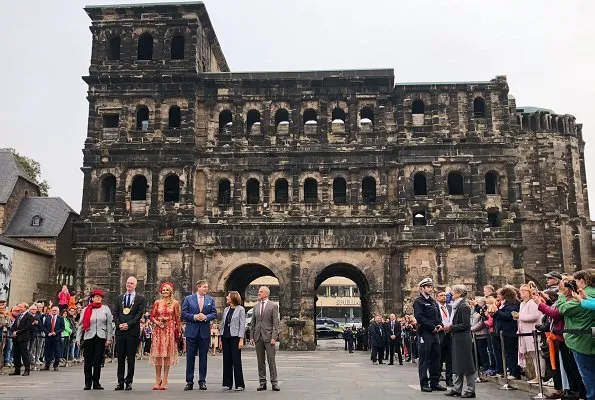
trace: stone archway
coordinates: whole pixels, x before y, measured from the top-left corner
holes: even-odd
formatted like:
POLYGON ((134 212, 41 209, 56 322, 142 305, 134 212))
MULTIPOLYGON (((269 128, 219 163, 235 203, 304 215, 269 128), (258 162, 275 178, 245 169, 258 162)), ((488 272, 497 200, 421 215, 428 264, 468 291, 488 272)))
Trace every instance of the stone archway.
MULTIPOLYGON (((232 271, 224 282, 225 292, 232 291, 238 291, 242 297, 242 301, 245 301, 246 297, 246 290, 250 284, 252 282, 258 278, 265 276, 272 276, 278 279, 278 277, 268 268, 260 264, 243 264, 232 271)), ((281 284, 278 290, 282 291, 281 284)), ((280 300, 283 298, 280 295, 280 300)))
POLYGON ((314 314, 314 320, 317 314, 316 309, 316 291, 324 281, 329 278, 337 276, 347 278, 355 282, 359 290, 362 316, 362 326, 367 327, 371 318, 369 293, 370 295, 370 285, 367 278, 362 271, 353 265, 345 263, 337 263, 326 266, 316 275, 314 283, 314 297, 315 295, 314 304, 315 309, 314 314))

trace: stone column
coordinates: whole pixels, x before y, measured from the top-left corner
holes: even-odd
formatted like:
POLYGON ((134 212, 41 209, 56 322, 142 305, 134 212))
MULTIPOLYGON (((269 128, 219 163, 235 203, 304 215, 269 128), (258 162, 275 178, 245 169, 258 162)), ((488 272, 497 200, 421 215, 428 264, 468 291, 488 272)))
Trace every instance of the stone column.
POLYGON ((86 166, 81 168, 84 175, 84 185, 83 183, 84 188, 82 196, 82 205, 80 218, 85 218, 89 215, 90 203, 92 201, 91 194, 93 193, 97 194, 97 191, 91 191, 91 176, 92 168, 86 166))
POLYGON ((436 270, 437 280, 438 285, 444 286, 449 284, 448 275, 447 261, 448 253, 449 248, 444 246, 435 246, 436 254, 436 270))
POLYGON ((106 304, 113 304, 121 290, 120 284, 121 280, 121 275, 120 260, 123 250, 122 246, 116 246, 107 248, 110 258, 109 279, 109 293, 106 293, 106 304))
POLYGON ((184 297, 188 295, 192 292, 192 288, 191 279, 192 281, 191 272, 191 267, 195 250, 192 245, 185 245, 182 247, 183 255, 182 268, 181 272, 180 281, 180 291, 184 297))
POLYGON ((481 194, 482 180, 479 174, 478 166, 482 163, 478 161, 469 161, 470 169, 470 188, 469 192, 470 196, 470 201, 472 208, 479 208, 481 204, 481 194))
POLYGON ((159 176, 160 168, 156 167, 151 169, 151 186, 150 201, 149 216, 158 217, 159 215, 159 176))
POLYGON ((153 303, 157 297, 158 281, 157 260, 159 252, 159 247, 149 247, 145 249, 146 254, 147 266, 147 275, 145 287, 146 288, 145 292, 148 304, 153 304, 153 303))
POLYGON ((292 317, 300 317, 301 289, 301 254, 299 250, 295 249, 291 253, 291 305, 286 315, 290 315, 292 317))
POLYGON ((476 295, 481 296, 483 292, 483 288, 487 283, 486 269, 485 260, 485 248, 478 246, 477 248, 473 248, 473 251, 476 252, 476 283, 477 287, 475 289, 476 295))
POLYGON ((393 297, 394 289, 393 291, 394 285, 392 272, 391 265, 391 253, 390 249, 384 249, 382 253, 383 267, 383 294, 384 308, 386 313, 393 312, 394 296, 393 297))
MULTIPOLYGON (((403 286, 405 283, 405 264, 404 255, 408 250, 405 248, 396 248, 390 256, 390 264, 392 279, 392 291, 393 297, 392 310, 397 314, 401 314, 403 311, 403 299, 404 301, 403 286)), ((386 306, 391 306, 388 302, 386 306)))
POLYGON ((88 248, 80 247, 74 248, 76 260, 75 281, 75 288, 77 292, 79 298, 83 298, 88 294, 85 291, 85 256, 88 248))

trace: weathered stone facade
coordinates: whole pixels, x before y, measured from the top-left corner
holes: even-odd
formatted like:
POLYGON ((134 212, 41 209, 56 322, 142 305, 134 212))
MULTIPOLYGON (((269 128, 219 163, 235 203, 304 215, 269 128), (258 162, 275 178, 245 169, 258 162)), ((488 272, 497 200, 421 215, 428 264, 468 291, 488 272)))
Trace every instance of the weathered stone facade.
POLYGON ((190 292, 196 279, 207 278, 220 308, 227 290, 243 291, 253 279, 267 274, 279 279, 283 330, 282 347, 294 349, 313 349, 315 289, 327 278, 338 274, 354 280, 360 288, 364 321, 374 312, 408 311, 419 279, 431 275, 439 286, 463 282, 478 290, 485 283, 523 282, 527 275, 539 281, 545 270, 573 271, 588 263, 591 243, 581 127, 573 117, 540 110, 531 113, 517 109, 504 76, 482 82, 411 84, 394 82, 394 70, 230 73, 202 3, 85 8, 92 20, 93 46, 90 74, 84 78, 89 86, 89 125, 84 151, 84 188, 81 218, 75 226, 78 288, 104 287, 113 301, 130 273, 140 277, 139 290, 154 298, 160 281, 174 280, 179 296, 190 292), (151 60, 145 59, 151 43, 151 60))

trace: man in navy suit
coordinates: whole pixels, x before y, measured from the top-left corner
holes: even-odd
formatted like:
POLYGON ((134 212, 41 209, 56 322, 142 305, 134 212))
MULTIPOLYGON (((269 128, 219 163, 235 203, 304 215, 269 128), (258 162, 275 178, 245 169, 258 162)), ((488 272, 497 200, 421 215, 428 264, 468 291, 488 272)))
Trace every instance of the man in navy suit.
POLYGON ((45 318, 41 328, 45 334, 45 351, 44 349, 45 366, 43 370, 49 370, 51 362, 53 358, 53 362, 54 371, 57 372, 62 352, 62 341, 61 337, 65 327, 65 325, 63 317, 59 315, 59 306, 53 306, 50 312, 50 315, 45 318))
POLYGON ((182 307, 182 320, 186 322, 185 336, 186 338, 186 385, 183 390, 193 390, 194 381, 195 359, 198 351, 199 359, 199 379, 198 381, 200 390, 207 390, 206 382, 207 364, 207 356, 210 344, 210 321, 216 319, 217 313, 214 299, 207 295, 208 289, 208 284, 206 280, 199 280, 196 284, 198 293, 187 296, 184 300, 182 307))

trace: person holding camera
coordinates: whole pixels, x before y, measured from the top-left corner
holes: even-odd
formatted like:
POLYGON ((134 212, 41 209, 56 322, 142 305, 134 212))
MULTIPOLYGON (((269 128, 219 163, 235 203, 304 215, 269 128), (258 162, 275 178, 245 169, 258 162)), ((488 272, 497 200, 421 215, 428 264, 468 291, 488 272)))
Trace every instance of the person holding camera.
MULTIPOLYGON (((580 288, 589 297, 595 297, 594 270, 583 270, 574 273, 574 281, 569 281, 564 283, 564 287, 568 289, 565 293, 560 295, 556 304, 560 312, 564 316, 565 322, 565 329, 570 330, 575 330, 589 332, 595 324, 595 311, 581 307, 580 302, 573 298, 574 293, 578 293, 580 288)), ((595 400, 595 341, 590 334, 572 333, 564 333, 565 343, 571 349, 587 392, 586 395, 587 400, 595 400)))

